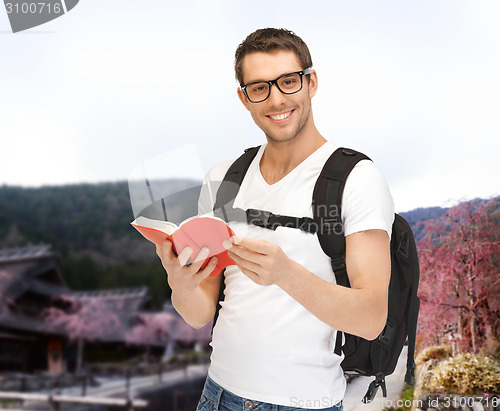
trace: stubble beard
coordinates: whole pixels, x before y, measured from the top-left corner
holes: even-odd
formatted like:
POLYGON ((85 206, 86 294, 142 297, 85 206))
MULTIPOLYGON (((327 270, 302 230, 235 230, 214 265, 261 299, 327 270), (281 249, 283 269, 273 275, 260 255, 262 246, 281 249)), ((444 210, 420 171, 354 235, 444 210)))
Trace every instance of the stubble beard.
POLYGON ((299 123, 297 129, 287 136, 280 138, 277 137, 271 133, 265 130, 263 130, 265 134, 268 141, 275 143, 283 143, 288 142, 298 137, 308 122, 311 114, 311 105, 309 104, 305 109, 307 113, 305 120, 301 123, 299 123))

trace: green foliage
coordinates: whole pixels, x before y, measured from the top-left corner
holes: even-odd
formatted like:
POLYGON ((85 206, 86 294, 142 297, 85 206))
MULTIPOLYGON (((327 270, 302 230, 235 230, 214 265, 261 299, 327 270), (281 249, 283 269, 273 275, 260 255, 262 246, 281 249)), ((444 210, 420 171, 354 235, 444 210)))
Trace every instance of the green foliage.
POLYGON ((413 404, 414 392, 414 386, 412 385, 406 385, 406 383, 401 394, 400 399, 402 401, 398 401, 397 404, 401 404, 401 407, 395 407, 393 406, 389 407, 385 407, 384 406, 383 411, 410 411, 413 409, 410 407, 405 406, 413 404))
POLYGON ((133 216, 128 195, 127 183, 87 184, 33 188, 25 188, 5 186, 0 187, 0 234, 3 239, 14 224, 21 234, 29 241, 36 243, 42 242, 52 244, 56 250, 67 249, 74 251, 98 248, 102 245, 102 240, 109 232, 114 236, 130 235, 130 228, 128 224, 133 216))
POLYGON ((406 411, 411 411, 411 407, 407 407, 403 404, 410 404, 413 402, 414 394, 414 385, 405 385, 405 386, 401 395, 401 400, 403 405, 404 406, 400 409, 406 411))
POLYGON ((70 256, 64 257, 62 256, 58 259, 63 277, 68 287, 73 290, 94 290, 99 288, 99 283, 102 279, 104 274, 104 269, 99 265, 88 255, 83 255, 85 256, 75 257, 70 256))
POLYGON ((90 362, 95 363, 100 363, 121 362, 130 357, 126 350, 122 347, 116 347, 116 346, 111 349, 103 349, 103 348, 91 350, 87 349, 85 353, 85 364, 90 362))
POLYGON ((138 287, 147 286, 150 292, 153 304, 156 309, 161 309, 163 304, 168 297, 170 299, 171 291, 166 280, 166 273, 159 260, 154 262, 144 262, 132 261, 122 264, 109 265, 104 271, 103 276, 98 286, 99 289, 115 288, 118 283, 120 288, 127 287, 138 287))
POLYGON ((430 370, 430 377, 424 379, 424 389, 430 392, 444 392, 450 394, 470 395, 487 393, 494 394, 500 394, 500 366, 499 362, 490 357, 477 354, 463 353, 454 357, 440 362, 430 370))
POLYGON ((102 266, 97 263, 88 255, 77 257, 61 257, 59 260, 63 277, 68 287, 73 291, 108 289, 117 288, 140 287, 147 286, 149 289, 154 308, 161 309, 162 306, 166 299, 170 298, 171 291, 166 280, 166 274, 159 260, 152 262, 130 261, 102 266))
POLYGON ((21 407, 23 402, 22 400, 14 399, 1 399, 0 402, 0 407, 3 409, 8 409, 21 407))

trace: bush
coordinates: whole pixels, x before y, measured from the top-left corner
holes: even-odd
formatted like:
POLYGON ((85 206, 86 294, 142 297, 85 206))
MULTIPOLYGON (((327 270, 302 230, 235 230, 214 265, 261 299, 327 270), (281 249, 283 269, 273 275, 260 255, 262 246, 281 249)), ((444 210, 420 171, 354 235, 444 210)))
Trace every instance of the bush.
MULTIPOLYGON (((412 403, 414 398, 414 386, 412 385, 405 385, 405 386, 401 395, 401 399, 403 404, 404 404, 412 403)), ((403 405, 402 410, 407 411, 411 411, 411 407, 409 408, 404 405, 403 405)))
POLYGON ((415 361, 418 366, 430 360, 441 360, 449 358, 452 356, 452 350, 450 346, 442 345, 444 346, 433 346, 426 348, 416 356, 415 361))
POLYGON ((471 395, 487 393, 494 394, 500 394, 500 363, 493 358, 475 354, 463 353, 455 357, 442 361, 433 368, 429 379, 424 380, 424 389, 431 392, 445 392, 451 394, 471 395))

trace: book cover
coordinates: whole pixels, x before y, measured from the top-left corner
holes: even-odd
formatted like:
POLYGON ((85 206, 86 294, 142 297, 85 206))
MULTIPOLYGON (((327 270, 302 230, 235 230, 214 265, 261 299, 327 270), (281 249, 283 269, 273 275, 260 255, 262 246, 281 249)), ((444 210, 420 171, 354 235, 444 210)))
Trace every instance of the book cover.
POLYGON ((228 256, 227 251, 223 246, 223 241, 227 240, 234 235, 233 231, 223 220, 216 217, 208 216, 198 216, 190 218, 184 221, 178 226, 170 222, 150 219, 139 215, 131 224, 147 239, 160 247, 167 238, 173 243, 173 251, 177 254, 188 246, 192 248, 193 252, 192 256, 195 257, 204 246, 210 250, 210 254, 201 267, 205 267, 212 256, 217 256, 218 260, 217 265, 209 276, 218 275, 225 267, 235 264, 233 260, 228 256))

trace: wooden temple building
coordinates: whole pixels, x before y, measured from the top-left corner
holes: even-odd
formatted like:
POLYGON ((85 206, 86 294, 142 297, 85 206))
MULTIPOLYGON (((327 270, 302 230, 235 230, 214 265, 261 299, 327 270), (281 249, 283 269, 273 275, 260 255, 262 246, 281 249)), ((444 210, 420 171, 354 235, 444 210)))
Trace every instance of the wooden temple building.
MULTIPOLYGON (((53 321, 48 323, 44 314, 56 309, 62 310, 67 309, 68 300, 74 306, 75 316, 69 320, 79 322, 73 328, 95 325, 107 328, 109 332, 101 332, 85 345, 87 350, 94 348, 128 352, 133 352, 141 342, 139 333, 139 341, 132 347, 127 339, 132 328, 145 322, 155 314, 152 310, 151 299, 147 287, 79 292, 72 291, 65 284, 55 257, 50 250, 50 246, 43 245, 0 250, 0 371, 26 372, 45 371, 57 373, 74 370, 76 361, 76 348, 75 339, 67 327, 53 321), (98 307, 95 314, 87 313, 88 318, 81 322, 84 311, 96 303, 97 299, 105 302, 107 315, 98 307)), ((200 343, 207 344, 210 340, 210 333, 207 329, 200 331, 191 329, 178 315, 175 319, 177 335, 169 335, 169 341, 178 338, 182 345, 200 343)), ((166 347, 163 340, 159 339, 157 344, 166 347)), ((151 341, 144 343, 151 345, 151 341)))

